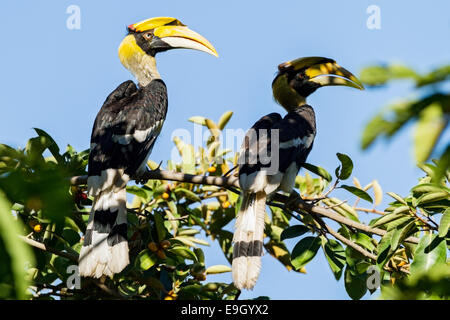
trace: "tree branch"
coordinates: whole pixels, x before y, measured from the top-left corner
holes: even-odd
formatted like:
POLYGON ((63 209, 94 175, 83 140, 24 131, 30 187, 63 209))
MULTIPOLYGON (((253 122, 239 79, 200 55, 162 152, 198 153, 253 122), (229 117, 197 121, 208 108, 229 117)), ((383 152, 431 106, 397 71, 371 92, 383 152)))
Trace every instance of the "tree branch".
MULTIPOLYGON (((238 178, 236 177, 229 177, 209 176, 195 175, 169 171, 159 170, 155 170, 145 173, 141 179, 144 180, 149 179, 174 181, 197 184, 213 185, 233 190, 236 188, 240 189, 238 178)), ((291 203, 290 208, 295 210, 299 210, 317 214, 356 229, 376 235, 383 236, 387 233, 386 231, 378 228, 374 228, 342 216, 335 212, 319 206, 308 204, 299 197, 296 201, 292 202, 287 196, 280 194, 276 194, 271 200, 284 203, 291 203)), ((71 178, 69 182, 73 185, 87 184, 87 176, 76 176, 71 178)), ((409 237, 404 241, 412 243, 418 244, 419 239, 414 237, 409 237)))
POLYGON ((378 260, 377 259, 376 255, 373 254, 366 250, 362 247, 350 240, 346 238, 337 232, 329 226, 325 224, 328 233, 348 246, 352 248, 360 253, 364 256, 373 260, 374 261, 378 260))
POLYGON ((65 252, 49 247, 42 243, 26 237, 24 236, 19 236, 20 239, 30 245, 41 250, 49 252, 54 254, 68 259, 73 262, 78 263, 78 255, 77 255, 73 253, 65 252))

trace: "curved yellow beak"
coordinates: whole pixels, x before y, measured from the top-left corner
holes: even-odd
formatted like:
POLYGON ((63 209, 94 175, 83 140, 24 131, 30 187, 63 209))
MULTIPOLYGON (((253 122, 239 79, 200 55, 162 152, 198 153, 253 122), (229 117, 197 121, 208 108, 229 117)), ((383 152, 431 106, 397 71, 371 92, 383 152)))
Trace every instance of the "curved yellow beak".
POLYGON ((181 48, 192 49, 202 51, 218 57, 218 54, 216 50, 208 40, 196 32, 190 29, 180 21, 177 19, 169 17, 158 17, 145 20, 128 26, 128 30, 131 32, 144 32, 153 30, 153 34, 172 48, 181 48))
POLYGON ((364 90, 364 86, 354 75, 344 68, 340 66, 332 59, 321 57, 307 57, 293 60, 279 65, 280 72, 287 70, 299 71, 303 69, 305 75, 310 79, 308 80, 323 86, 340 85, 352 87, 357 89, 364 90))

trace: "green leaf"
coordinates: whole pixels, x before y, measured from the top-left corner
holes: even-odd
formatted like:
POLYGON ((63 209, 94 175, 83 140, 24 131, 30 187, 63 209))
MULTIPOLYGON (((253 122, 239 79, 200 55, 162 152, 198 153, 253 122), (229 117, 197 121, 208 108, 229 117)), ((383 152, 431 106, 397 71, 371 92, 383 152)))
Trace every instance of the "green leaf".
POLYGON ((346 259, 345 255, 345 251, 341 244, 337 240, 329 239, 323 247, 324 253, 330 267, 336 279, 339 280, 342 274, 342 271, 345 265, 346 259))
POLYGON ((392 256, 394 252, 391 249, 391 240, 393 233, 393 231, 388 231, 382 238, 379 243, 377 247, 377 260, 376 262, 380 270, 381 269, 382 269, 392 256))
POLYGON ((363 233, 359 232, 352 235, 352 238, 354 242, 362 246, 371 251, 375 250, 375 246, 373 242, 371 237, 363 233))
POLYGON ((391 64, 389 67, 389 71, 391 75, 392 78, 397 79, 405 79, 410 78, 414 79, 418 78, 418 74, 412 69, 403 65, 395 64, 391 64))
POLYGON ((416 273, 423 272, 427 270, 440 263, 445 263, 446 259, 446 243, 445 239, 439 237, 435 234, 426 233, 420 240, 414 254, 414 259, 411 265, 411 273, 416 273))
POLYGON ((443 65, 445 66, 441 66, 427 74, 420 77, 417 82, 417 87, 421 87, 427 85, 438 83, 444 81, 450 77, 450 65, 443 65))
POLYGON ((444 237, 447 235, 450 225, 450 208, 447 208, 441 218, 439 226, 439 237, 444 237))
POLYGON ((72 246, 79 242, 80 242, 80 237, 79 233, 72 229, 68 228, 64 228, 63 232, 62 233, 62 237, 72 246))
POLYGON ((191 260, 195 262, 197 261, 197 258, 194 252, 185 247, 177 246, 169 249, 166 251, 177 256, 179 256, 185 259, 191 260))
POLYGON ((190 144, 186 143, 178 137, 174 137, 173 140, 182 158, 182 169, 184 173, 193 174, 195 174, 195 154, 194 147, 190 144))
POLYGON ((436 184, 430 183, 423 183, 417 185, 411 189, 411 192, 415 193, 415 194, 432 193, 444 191, 449 191, 448 189, 442 186, 436 184))
POLYGON ((409 206, 405 205, 406 206, 400 206, 394 209, 391 213, 392 215, 408 213, 411 209, 409 206))
POLYGON ((448 199, 450 194, 446 191, 440 191, 438 192, 428 193, 421 196, 417 201, 417 206, 424 205, 422 204, 427 204, 438 201, 448 199))
POLYGON ((231 111, 226 111, 220 118, 218 122, 218 128, 221 130, 223 130, 231 118, 233 114, 233 112, 231 111))
POLYGON ((371 203, 373 203, 373 201, 371 197, 368 193, 363 190, 353 186, 343 185, 339 188, 342 188, 350 192, 356 196, 371 203))
POLYGON ((146 190, 145 188, 137 186, 127 186, 126 189, 127 192, 136 196, 137 196, 142 199, 143 202, 149 202, 152 198, 153 194, 150 190, 146 190))
POLYGON ((164 220, 161 214, 155 211, 154 216, 155 225, 156 229, 158 238, 158 242, 160 242, 164 240, 166 236, 167 232, 167 228, 166 230, 164 223, 164 220))
POLYGON ((415 158, 418 163, 423 163, 428 159, 436 144, 442 132, 447 125, 448 121, 444 115, 442 102, 436 101, 421 111, 414 133, 414 152, 415 158))
POLYGON ((199 248, 194 248, 194 252, 198 260, 198 262, 204 266, 205 258, 203 250, 199 248))
POLYGON ((336 176, 341 180, 345 180, 350 177, 351 174, 353 169, 353 163, 350 157, 344 154, 338 153, 337 152, 337 156, 341 163, 341 166, 336 169, 336 176))
POLYGON ((366 126, 363 132, 361 140, 361 147, 364 151, 365 150, 381 135, 385 132, 388 125, 387 121, 385 120, 381 114, 379 114, 372 118, 368 124, 366 126))
POLYGON ((377 86, 385 84, 389 79, 390 77, 389 73, 387 68, 382 66, 371 66, 364 68, 361 72, 359 77, 362 82, 367 85, 372 86, 377 86))
POLYGON ((157 262, 157 258, 155 254, 153 252, 149 252, 151 251, 147 249, 139 253, 139 254, 136 259, 137 262, 139 267, 143 270, 147 270, 151 268, 157 262))
POLYGON ((201 202, 201 201, 200 197, 193 192, 189 190, 182 188, 177 188, 176 187, 175 192, 177 195, 181 194, 181 195, 186 197, 188 199, 195 202, 201 202))
POLYGON ((60 150, 57 144, 51 136, 43 130, 37 128, 33 128, 40 137, 44 137, 46 140, 46 146, 57 161, 57 162, 61 164, 64 163, 63 160, 62 156, 60 154, 60 150))
POLYGON ((399 195, 393 192, 387 192, 387 194, 399 202, 403 204, 407 205, 407 202, 399 195))
POLYGON ((349 267, 347 267, 345 271, 345 288, 349 296, 354 300, 358 300, 362 298, 365 294, 367 291, 366 277, 362 275, 354 275, 349 267))
POLYGON ((216 139, 218 138, 220 134, 220 130, 216 123, 212 120, 210 119, 206 119, 205 122, 205 124, 208 128, 212 136, 216 139))
POLYGON ((415 228, 416 227, 415 222, 412 218, 397 226, 394 230, 391 240, 391 250, 395 251, 400 243, 407 237, 411 230, 415 228))
POLYGON ((324 168, 307 163, 303 163, 302 167, 315 174, 321 177, 327 181, 330 182, 332 181, 332 177, 324 168))
POLYGON ((313 259, 321 245, 321 241, 320 237, 305 237, 298 242, 294 248, 291 255, 291 262, 295 269, 299 270, 303 267, 309 262, 313 259))
MULTIPOLYGON (((14 281, 15 297, 19 299, 27 299, 27 292, 28 282, 25 277, 27 273, 25 267, 28 265, 33 265, 35 260, 34 259, 33 253, 29 246, 22 241, 18 239, 18 235, 20 235, 24 227, 20 221, 15 219, 14 218, 11 211, 11 206, 2 191, 0 191, 0 238, 2 239, 11 263, 12 274, 14 281)), ((6 260, 3 256, 1 264, 6 260)))
POLYGON ((280 237, 280 240, 283 241, 286 239, 288 239, 298 237, 310 231, 306 226, 302 225, 293 225, 295 226, 291 226, 283 230, 280 237))
POLYGON ((406 215, 398 219, 392 221, 385 224, 386 230, 388 231, 401 228, 404 226, 405 226, 410 222, 414 220, 414 218, 413 217, 409 215, 406 215))

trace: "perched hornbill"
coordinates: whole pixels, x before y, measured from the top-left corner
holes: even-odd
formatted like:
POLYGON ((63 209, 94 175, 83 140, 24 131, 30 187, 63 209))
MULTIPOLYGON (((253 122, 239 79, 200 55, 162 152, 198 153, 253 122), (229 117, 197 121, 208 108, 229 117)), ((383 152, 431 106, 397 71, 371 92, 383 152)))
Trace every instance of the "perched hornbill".
POLYGON ((157 70, 155 57, 157 53, 176 48, 196 49, 217 56, 216 50, 205 38, 190 29, 175 18, 159 17, 150 19, 128 26, 128 33, 121 43, 118 52, 121 63, 134 75, 138 82, 138 87, 131 79, 119 85, 107 98, 95 119, 91 139, 91 148, 88 167, 88 194, 94 198, 83 246, 80 253, 79 266, 80 275, 99 278, 103 275, 110 276, 123 270, 129 263, 127 236, 126 183, 131 179, 139 179, 147 171, 146 162, 165 119, 168 105, 166 86, 157 70))
POLYGON ((266 200, 279 191, 290 193, 294 186, 297 174, 312 148, 316 132, 315 114, 313 108, 306 103, 306 98, 319 87, 333 85, 342 85, 362 89, 363 86, 357 78, 348 71, 338 65, 334 60, 321 57, 306 57, 287 62, 279 65, 279 71, 272 83, 273 95, 275 99, 288 113, 283 119, 279 113, 272 113, 265 116, 255 123, 247 133, 240 151, 239 166, 239 181, 242 192, 242 200, 235 226, 232 269, 234 283, 237 288, 253 289, 260 272, 263 243, 265 208, 266 200))

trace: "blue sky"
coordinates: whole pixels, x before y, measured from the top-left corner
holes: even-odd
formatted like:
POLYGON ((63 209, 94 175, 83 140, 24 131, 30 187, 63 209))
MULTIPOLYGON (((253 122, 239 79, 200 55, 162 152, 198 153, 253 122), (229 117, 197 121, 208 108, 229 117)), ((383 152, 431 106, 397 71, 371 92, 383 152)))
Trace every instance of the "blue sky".
MULTIPOLYGON (((178 128, 193 129, 188 117, 199 114, 216 120, 226 109, 236 112, 227 127, 248 129, 261 115, 283 110, 273 102, 270 86, 279 63, 299 57, 315 55, 329 57, 356 74, 366 65, 381 62, 403 62, 423 72, 449 61, 450 45, 448 39, 450 2, 442 0, 430 2, 355 0, 343 2, 331 1, 229 1, 220 3, 209 1, 98 1, 72 0, 64 1, 2 1, 0 5, 0 30, 2 42, 0 65, 3 74, 0 80, 0 142, 22 147, 34 133, 31 128, 38 127, 48 131, 62 147, 70 143, 78 150, 87 149, 94 118, 105 98, 117 85, 132 77, 118 61, 117 48, 125 33, 125 26, 153 16, 174 16, 210 40, 220 54, 218 59, 204 53, 186 50, 175 50, 158 55, 158 68, 169 89, 169 112, 161 135, 153 150, 152 161, 166 160, 172 148, 171 133, 178 128), (381 8, 381 30, 370 30, 366 27, 367 7, 374 4, 381 8), (68 5, 78 5, 81 10, 81 30, 66 29, 68 5)), ((337 165, 336 152, 350 154, 355 162, 354 174, 364 185, 377 178, 384 190, 406 194, 420 175, 411 157, 411 126, 404 130, 389 144, 381 142, 365 153, 359 149, 360 134, 365 124, 378 109, 397 98, 408 97, 412 88, 411 83, 399 83, 386 88, 362 91, 339 87, 319 89, 308 101, 316 109, 318 134, 308 161, 333 171, 337 165)), ((263 271, 253 292, 243 293, 243 298, 265 295, 279 299, 347 299, 342 280, 335 281, 323 256, 321 252, 307 267, 308 274, 304 275, 286 271, 279 263, 267 255, 263 259, 263 271)), ((206 251, 208 264, 227 263, 214 246, 206 251)), ((231 275, 216 277, 231 282, 231 275)))

